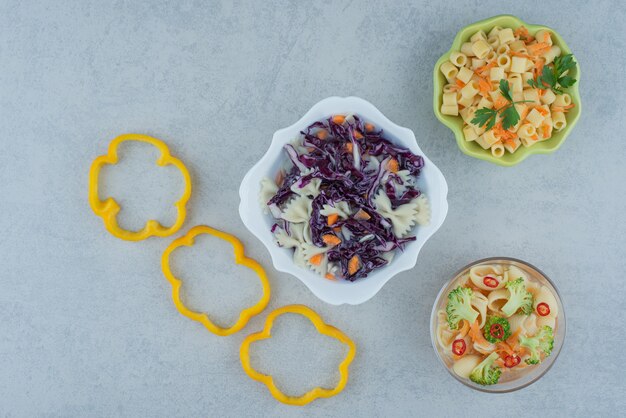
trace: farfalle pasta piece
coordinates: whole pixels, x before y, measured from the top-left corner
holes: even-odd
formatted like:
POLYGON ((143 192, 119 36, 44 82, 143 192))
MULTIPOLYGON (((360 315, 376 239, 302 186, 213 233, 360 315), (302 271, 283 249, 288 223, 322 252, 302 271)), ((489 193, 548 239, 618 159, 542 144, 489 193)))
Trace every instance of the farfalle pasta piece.
POLYGON ((118 238, 130 241, 137 241, 145 239, 151 236, 165 237, 173 234, 179 230, 183 224, 186 216, 186 205, 191 195, 192 184, 189 172, 183 163, 179 159, 172 156, 168 147, 163 141, 146 135, 138 134, 125 134, 117 137, 109 144, 108 154, 97 157, 92 163, 89 174, 88 195, 90 205, 95 214, 101 217, 107 230, 113 235, 118 238), (115 200, 110 197, 103 201, 99 198, 99 176, 101 169, 104 165, 115 165, 118 161, 118 148, 122 143, 131 141, 147 143, 157 148, 161 153, 156 162, 159 166, 173 165, 182 173, 184 182, 184 190, 182 196, 174 205, 177 210, 177 217, 173 225, 169 227, 165 227, 155 220, 149 220, 140 231, 129 231, 120 227, 117 220, 117 215, 121 208, 115 200))
POLYGON ((288 234, 285 230, 281 229, 282 230, 275 231, 274 236, 275 241, 280 247, 287 248, 295 248, 301 245, 300 241, 294 237, 288 234))
POLYGON ((398 237, 402 237, 408 233, 415 224, 416 220, 416 204, 412 202, 399 206, 395 209, 392 208, 391 202, 384 191, 380 190, 373 200, 376 209, 381 216, 390 220, 392 224, 394 234, 398 237))
POLYGON ((306 182, 301 178, 292 184, 290 188, 293 192, 301 196, 306 196, 314 198, 318 196, 320 192, 321 179, 317 178, 313 178, 306 182))
POLYGON ((344 201, 340 201, 333 204, 335 205, 324 204, 321 210, 320 209, 320 214, 327 217, 330 215, 336 214, 337 215, 344 219, 348 218, 351 213, 351 209, 348 203, 344 201))
POLYGON ((327 247, 318 247, 303 242, 302 247, 302 255, 308 267, 319 274, 325 276, 328 272, 327 268, 328 264, 328 258, 325 253, 331 248, 327 247))
POLYGON ((270 199, 275 195, 278 190, 278 187, 274 181, 266 177, 261 180, 261 190, 259 194, 259 202, 264 213, 269 213, 269 209, 267 204, 270 199))
POLYGON ((431 212, 430 204, 427 198, 424 194, 420 195, 411 202, 415 202, 416 211, 415 212, 415 222, 419 225, 424 226, 430 224, 431 212))
POLYGON ((400 170, 394 173, 389 172, 383 177, 382 182, 383 184, 390 180, 390 177, 394 185, 396 194, 401 195, 407 190, 407 186, 413 184, 413 178, 408 170, 400 170))
POLYGON ((289 222, 296 223, 308 222, 310 218, 312 209, 312 200, 306 196, 299 196, 292 199, 286 206, 282 214, 282 219, 283 219, 289 222))
POLYGON ((291 236, 298 240, 301 244, 302 243, 312 244, 311 232, 310 227, 308 221, 303 223, 293 224, 290 227, 290 232, 291 236))
POLYGON ((266 385, 273 397, 283 403, 292 405, 303 406, 318 398, 325 398, 335 396, 343 390, 348 381, 349 373, 348 369, 356 353, 356 346, 353 341, 340 330, 324 323, 322 318, 314 311, 303 305, 289 305, 278 309, 270 313, 266 320, 264 328, 261 332, 254 333, 245 338, 240 349, 240 357, 243 369, 249 377, 266 385), (319 333, 336 339, 348 346, 349 350, 346 356, 338 367, 340 378, 338 384, 331 389, 316 387, 299 397, 294 397, 284 394, 276 385, 272 376, 258 372, 250 364, 250 345, 254 342, 271 338, 271 331, 276 318, 286 313, 299 314, 310 320, 319 333))

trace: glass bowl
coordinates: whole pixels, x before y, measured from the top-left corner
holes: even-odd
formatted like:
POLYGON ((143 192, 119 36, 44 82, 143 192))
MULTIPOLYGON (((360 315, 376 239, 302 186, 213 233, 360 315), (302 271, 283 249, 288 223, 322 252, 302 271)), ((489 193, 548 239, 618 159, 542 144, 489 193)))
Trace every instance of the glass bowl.
POLYGON ((438 294, 431 315, 431 342, 440 361, 449 373, 458 381, 469 387, 483 392, 494 393, 504 393, 514 391, 525 387, 537 381, 550 369, 556 360, 563 345, 566 333, 566 319, 560 294, 554 284, 542 271, 530 264, 521 260, 507 257, 493 257, 479 260, 471 263, 459 270, 442 288, 438 294), (491 386, 480 385, 458 375, 452 369, 453 359, 444 352, 437 340, 437 312, 446 306, 448 293, 457 286, 459 279, 469 272, 470 268, 485 263, 508 265, 516 266, 528 274, 530 278, 548 287, 552 292, 556 299, 558 307, 558 315, 554 332, 554 345, 550 356, 546 358, 539 364, 522 369, 512 380, 505 380, 491 386))

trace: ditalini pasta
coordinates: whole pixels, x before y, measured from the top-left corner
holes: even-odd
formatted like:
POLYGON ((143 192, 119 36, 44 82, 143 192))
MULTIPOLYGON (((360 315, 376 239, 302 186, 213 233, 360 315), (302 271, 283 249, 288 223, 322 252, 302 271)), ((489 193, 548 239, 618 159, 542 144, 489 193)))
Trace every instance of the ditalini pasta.
MULTIPOLYGON (((357 115, 335 115, 326 120, 315 122, 303 131, 299 137, 284 147, 287 158, 274 180, 266 178, 261 180, 259 197, 263 209, 274 217, 272 229, 277 245, 293 251, 294 264, 311 270, 328 279, 343 279, 354 281, 391 262, 395 251, 416 238, 409 233, 417 226, 429 224, 430 206, 427 198, 417 187, 417 179, 424 164, 423 158, 387 140, 373 124, 364 122, 357 115)), ((451 64, 449 77, 455 77, 458 70, 451 64)), ((466 63, 461 55, 455 57, 456 63, 466 63)), ((455 98, 450 97, 452 103, 457 106, 455 98)))
POLYGON ((556 297, 549 288, 532 275, 515 265, 491 263, 477 265, 455 280, 447 297, 445 309, 437 310, 436 340, 441 350, 452 362, 452 369, 457 375, 482 385, 491 385, 506 380, 515 380, 530 367, 540 363, 551 354, 558 324, 559 309, 556 297))
POLYGON ((574 84, 576 80, 568 74, 576 65, 571 55, 563 55, 560 48, 553 44, 551 32, 542 29, 533 35, 523 26, 516 29, 494 27, 487 34, 483 31, 476 32, 461 47, 460 51, 451 52, 449 60, 439 67, 448 83, 444 85, 440 110, 443 115, 460 116, 463 121, 463 134, 466 141, 474 141, 497 158, 516 151, 521 147, 530 147, 541 141, 549 140, 553 134, 567 127, 566 113, 575 105, 564 89, 574 84))

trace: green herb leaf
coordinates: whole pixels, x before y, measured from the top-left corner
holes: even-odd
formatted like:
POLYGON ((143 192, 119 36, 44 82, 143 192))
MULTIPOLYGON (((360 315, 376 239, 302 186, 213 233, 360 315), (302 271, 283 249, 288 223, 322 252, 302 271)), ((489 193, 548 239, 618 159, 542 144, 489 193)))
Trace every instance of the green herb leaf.
POLYGON ((519 122, 520 116, 513 104, 512 104, 504 110, 503 110, 501 114, 502 120, 502 128, 506 130, 514 126, 519 122))
POLYGON ((486 125, 486 130, 492 129, 496 122, 497 115, 497 111, 494 109, 485 108, 481 108, 476 111, 474 117, 471 121, 471 123, 480 127, 481 127, 486 125))
POLYGON ((567 88, 573 85, 576 81, 577 80, 572 77, 568 76, 563 76, 562 78, 561 76, 558 80, 559 85, 564 88, 567 88))
POLYGON ((555 94, 564 94, 563 88, 571 87, 577 80, 570 76, 564 74, 576 67, 576 63, 573 58, 573 54, 567 54, 555 58, 553 64, 544 66, 541 75, 537 77, 536 81, 531 79, 527 83, 532 87, 542 89, 550 88, 555 94))
POLYGON ((573 54, 567 54, 565 55, 556 57, 554 61, 554 66, 556 74, 559 76, 569 70, 575 68, 576 63, 573 59, 573 54))
POLYGON ((510 91, 508 81, 504 79, 501 79, 499 85, 500 91, 503 96, 510 102, 514 101, 513 100, 510 91))

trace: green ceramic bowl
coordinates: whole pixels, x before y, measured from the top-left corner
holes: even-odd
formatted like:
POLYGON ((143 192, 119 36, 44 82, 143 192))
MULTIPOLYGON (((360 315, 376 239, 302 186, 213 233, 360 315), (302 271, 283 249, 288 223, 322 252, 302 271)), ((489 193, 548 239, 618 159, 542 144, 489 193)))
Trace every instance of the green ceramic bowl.
POLYGON ((528 24, 513 15, 500 15, 483 20, 467 26, 458 32, 449 51, 438 60, 434 68, 433 75, 434 90, 433 107, 435 114, 439 120, 454 132, 458 146, 463 153, 470 156, 504 166, 512 166, 522 161, 530 155, 535 154, 548 154, 557 150, 565 140, 579 119, 581 112, 581 100, 578 88, 580 81, 580 64, 577 59, 577 67, 569 74, 578 80, 573 86, 567 89, 567 93, 571 95, 572 101, 576 106, 566 113, 567 126, 561 132, 554 132, 551 139, 537 143, 529 148, 521 147, 513 154, 506 152, 504 156, 500 158, 493 157, 490 150, 485 150, 474 141, 465 141, 462 130, 463 122, 460 116, 443 115, 440 110, 443 98, 442 88, 447 82, 445 78, 439 69, 442 63, 449 59, 451 52, 460 50, 462 43, 467 42, 474 33, 480 30, 487 32, 496 26, 516 28, 523 25, 533 34, 542 29, 549 30, 553 36, 553 43, 561 48, 563 55, 572 52, 560 35, 550 28, 544 26, 528 24))

